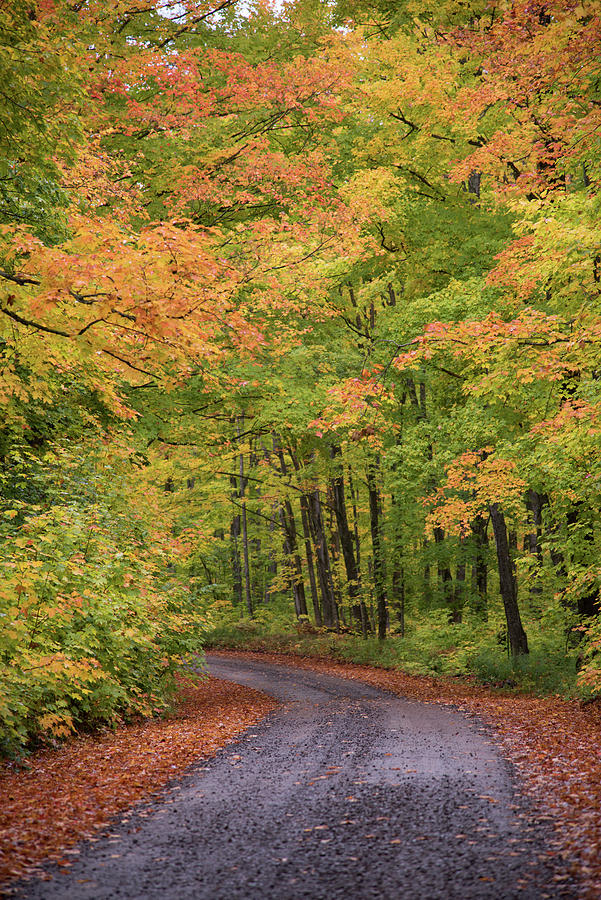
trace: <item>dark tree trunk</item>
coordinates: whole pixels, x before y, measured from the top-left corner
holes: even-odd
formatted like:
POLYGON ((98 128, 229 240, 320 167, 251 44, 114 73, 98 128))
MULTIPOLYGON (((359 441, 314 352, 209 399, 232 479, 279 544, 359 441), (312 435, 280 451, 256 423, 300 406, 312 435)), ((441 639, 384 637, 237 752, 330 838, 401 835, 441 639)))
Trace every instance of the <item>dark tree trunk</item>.
POLYGON ((377 609, 378 631, 379 640, 385 639, 387 626, 388 614, 385 589, 385 570, 382 552, 379 508, 380 504, 377 480, 377 467, 373 464, 368 466, 367 473, 367 478, 369 497, 370 523, 372 542, 374 583, 377 609))
POLYGON ((284 551, 288 558, 289 580, 294 599, 295 609, 297 617, 303 616, 307 617, 308 613, 306 603, 301 559, 298 553, 296 525, 290 500, 285 500, 284 508, 279 511, 285 536, 284 541, 284 551))
POLYGON ((439 558, 437 565, 438 581, 444 604, 449 607, 449 617, 451 621, 455 621, 454 598, 452 573, 448 564, 439 557, 444 543, 445 536, 443 528, 437 527, 433 529, 434 541, 438 548, 439 558))
POLYGON ((472 574, 472 582, 474 595, 473 608, 475 613, 485 619, 487 618, 488 600, 487 594, 488 584, 488 565, 487 561, 488 551, 488 519, 477 517, 471 526, 475 547, 472 574))
POLYGON ((353 522, 353 531, 355 543, 355 554, 358 572, 360 572, 361 564, 361 549, 358 524, 357 503, 357 496, 354 487, 352 476, 349 472, 349 486, 352 500, 353 522))
POLYGON ((489 508, 496 543, 500 588, 505 611, 511 655, 515 657, 529 653, 527 638, 522 625, 517 599, 517 584, 510 552, 506 525, 504 516, 497 503, 492 503, 489 508))
POLYGON ((322 598, 322 614, 324 624, 329 627, 339 627, 338 611, 335 603, 329 556, 323 520, 319 491, 317 489, 309 495, 309 523, 314 542, 318 576, 322 598))
POLYGON ((271 581, 277 574, 277 562, 273 550, 273 535, 276 525, 277 513, 277 503, 272 507, 272 513, 269 526, 269 542, 268 559, 265 577, 264 598, 263 603, 269 603, 271 596, 271 581))
POLYGON ((301 516, 307 565, 313 610, 316 626, 321 627, 323 623, 321 610, 318 597, 312 546, 311 541, 311 535, 309 525, 308 499, 304 493, 300 498, 301 516))
MULTIPOLYGON (((531 514, 532 520, 533 530, 525 535, 525 548, 532 556, 536 557, 537 565, 539 568, 543 561, 541 545, 542 527, 542 510, 544 505, 547 500, 546 496, 529 488, 526 499, 526 505, 531 514)), ((529 587, 531 595, 540 595, 543 591, 536 574, 529 587)))
MULTIPOLYGON (((349 527, 346 506, 344 482, 341 466, 331 479, 332 491, 337 527, 348 583, 348 592, 352 615, 357 628, 364 628, 361 607, 359 600, 360 587, 358 570, 353 545, 353 538, 349 527)), ((335 446, 331 448, 332 459, 336 460, 340 455, 340 448, 335 446)))
POLYGON ((394 568, 392 576, 392 590, 393 594, 392 603, 398 615, 399 625, 399 632, 401 637, 405 637, 405 610, 406 594, 404 569, 401 563, 397 562, 394 568))
MULTIPOLYGON (((230 528, 231 550, 231 554, 233 578, 233 601, 241 606, 243 601, 242 570, 239 547, 239 543, 241 532, 241 518, 239 513, 233 516, 230 528)), ((231 475, 230 482, 232 489, 232 498, 238 498, 237 479, 231 475)))
POLYGON ((451 621, 456 624, 461 623, 463 616, 463 608, 465 603, 466 575, 466 564, 463 559, 456 564, 456 575, 453 594, 453 605, 451 615, 451 621))
POLYGON ((326 532, 329 536, 330 574, 332 591, 342 624, 346 626, 345 613, 343 605, 341 592, 337 582, 334 577, 334 573, 338 571, 338 561, 340 557, 340 540, 335 520, 334 502, 332 492, 332 487, 329 483, 327 487, 326 499, 327 519, 326 532))
POLYGON ((247 611, 250 618, 253 614, 251 588, 250 567, 248 541, 247 514, 245 495, 244 462, 243 454, 239 454, 239 472, 240 496, 242 511, 241 516, 244 583, 244 591, 247 611))
MULTIPOLYGON (((427 608, 430 608, 432 601, 431 572, 431 567, 428 561, 423 566, 423 597, 427 608)), ((429 542, 424 538, 422 545, 424 552, 428 553, 429 542)))
MULTIPOLYGON (((349 486, 352 500, 353 522, 353 532, 355 548, 355 554, 357 569, 359 576, 359 581, 361 576, 361 548, 359 532, 359 522, 357 510, 357 494, 356 494, 351 473, 349 471, 349 486)), ((361 594, 360 601, 362 635, 366 637, 372 630, 367 608, 365 602, 364 598, 361 594)))

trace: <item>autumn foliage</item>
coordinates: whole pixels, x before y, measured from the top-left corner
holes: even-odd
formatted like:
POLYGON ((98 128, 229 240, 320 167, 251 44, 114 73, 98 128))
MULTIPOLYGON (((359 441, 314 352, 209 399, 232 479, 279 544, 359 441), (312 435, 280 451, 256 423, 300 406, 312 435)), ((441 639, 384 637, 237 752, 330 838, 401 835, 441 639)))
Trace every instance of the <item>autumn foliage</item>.
POLYGON ((3 752, 139 712, 154 715, 168 704, 175 671, 209 631, 250 616, 267 627, 308 626, 397 639, 436 656, 429 636, 443 623, 458 668, 500 672, 506 651, 566 670, 572 688, 594 695, 599 689, 599 369, 601 250, 599 239, 599 2, 413 2, 399 6, 376 0, 332 3, 91 2, 18 0, 0 7, 0 120, 0 402, 1 564, 0 713, 3 752))

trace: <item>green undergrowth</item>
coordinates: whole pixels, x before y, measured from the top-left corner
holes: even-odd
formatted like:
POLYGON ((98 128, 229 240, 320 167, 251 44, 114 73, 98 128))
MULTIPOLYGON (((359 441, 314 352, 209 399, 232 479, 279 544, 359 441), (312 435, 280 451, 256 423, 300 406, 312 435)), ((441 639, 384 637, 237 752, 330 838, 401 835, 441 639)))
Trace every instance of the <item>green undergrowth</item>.
POLYGON ((266 616, 260 612, 255 620, 235 619, 215 625, 204 637, 204 649, 229 649, 288 653, 306 657, 321 658, 400 670, 409 674, 439 677, 462 677, 474 679, 487 686, 546 695, 578 696, 582 694, 577 685, 578 648, 568 647, 565 638, 559 640, 555 629, 546 629, 540 621, 531 623, 529 632, 530 654, 513 661, 507 652, 505 631, 501 623, 466 620, 460 624, 449 624, 445 612, 438 610, 423 616, 419 622, 408 622, 404 637, 394 633, 381 642, 374 635, 366 638, 353 634, 315 628, 307 622, 301 622, 293 629, 283 627, 277 616, 266 616))

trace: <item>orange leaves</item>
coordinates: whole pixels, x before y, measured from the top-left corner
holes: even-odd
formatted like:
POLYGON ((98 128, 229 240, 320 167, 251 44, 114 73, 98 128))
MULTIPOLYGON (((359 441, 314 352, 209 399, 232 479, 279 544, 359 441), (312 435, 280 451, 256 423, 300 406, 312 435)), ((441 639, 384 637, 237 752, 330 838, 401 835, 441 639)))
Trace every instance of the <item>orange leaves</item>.
POLYGON ((377 376, 365 370, 360 378, 349 378, 328 390, 329 401, 318 418, 307 424, 316 430, 316 435, 321 436, 325 430, 338 431, 351 428, 350 439, 356 441, 366 438, 370 444, 380 446, 381 436, 387 425, 386 419, 381 410, 382 405, 393 398, 392 390, 388 389, 379 381, 377 376))
POLYGON ((563 188, 566 163, 581 159, 595 142, 601 119, 599 105, 590 101, 598 71, 598 47, 601 40, 601 20, 597 3, 591 0, 581 3, 558 0, 545 4, 543 12, 522 0, 512 4, 486 28, 457 30, 452 37, 453 46, 469 53, 469 58, 481 60, 482 67, 477 82, 463 87, 448 108, 449 116, 468 120, 475 134, 483 130, 481 120, 492 122, 493 131, 481 147, 458 163, 453 177, 462 181, 475 169, 496 175, 498 188, 522 195, 563 188))
POLYGON ((516 464, 512 461, 493 455, 493 448, 488 447, 482 450, 465 452, 446 468, 446 481, 426 503, 434 505, 426 520, 426 528, 430 536, 436 527, 467 537, 475 517, 487 514, 488 504, 499 503, 508 506, 514 505, 521 510, 521 499, 527 483, 518 475, 516 464))
POLYGON ((573 367, 568 355, 570 349, 577 348, 583 335, 568 334, 567 327, 560 316, 551 315, 529 306, 515 318, 507 320, 494 311, 481 320, 468 320, 452 323, 434 322, 427 325, 423 334, 414 340, 415 348, 396 357, 392 364, 398 369, 415 366, 422 359, 431 359, 435 353, 449 353, 474 368, 476 374, 484 369, 485 373, 478 383, 472 380, 464 387, 467 392, 490 390, 495 380, 507 379, 509 370, 518 382, 526 383, 535 379, 555 381, 573 367), (521 349, 533 348, 526 358, 527 365, 518 368, 516 353, 521 349))

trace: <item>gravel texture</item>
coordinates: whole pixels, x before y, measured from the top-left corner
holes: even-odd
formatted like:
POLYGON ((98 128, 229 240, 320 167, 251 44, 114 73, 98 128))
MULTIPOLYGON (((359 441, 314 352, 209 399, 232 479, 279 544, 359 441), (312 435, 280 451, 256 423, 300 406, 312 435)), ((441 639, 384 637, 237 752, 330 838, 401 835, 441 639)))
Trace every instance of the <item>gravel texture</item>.
POLYGON ((85 844, 69 869, 48 868, 53 880, 23 884, 16 894, 24 900, 87 900, 172 898, 176 900, 286 900, 296 898, 376 898, 414 900, 489 898, 535 898, 576 897, 550 847, 544 825, 533 821, 518 794, 510 767, 498 754, 488 732, 460 713, 401 699, 362 683, 268 663, 208 656, 211 674, 265 691, 284 701, 282 706, 172 788, 163 800, 140 807, 94 843, 85 844))

